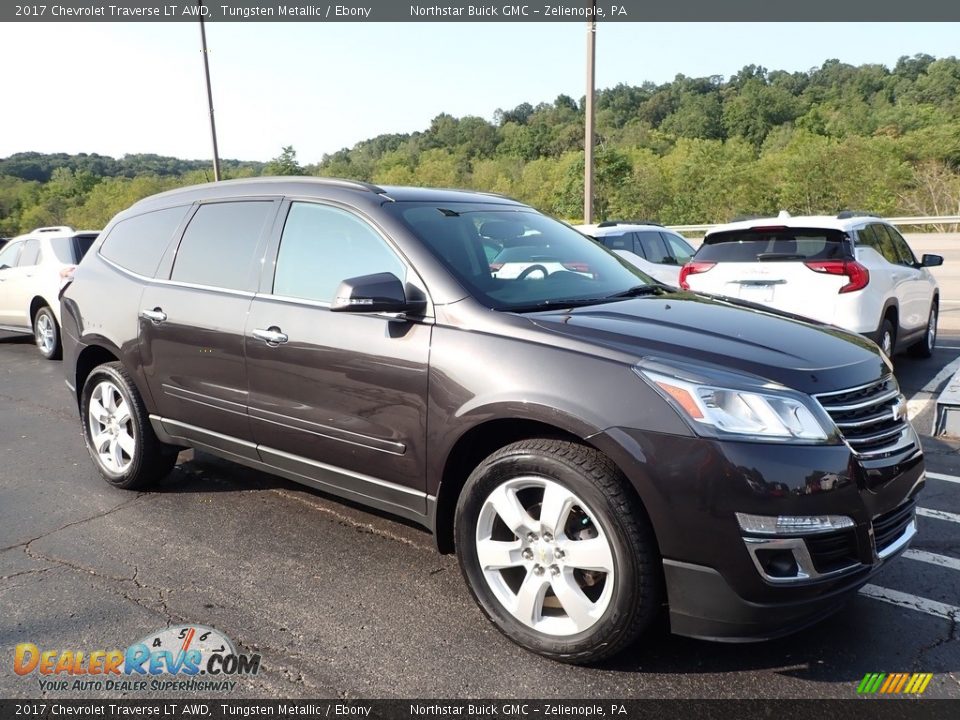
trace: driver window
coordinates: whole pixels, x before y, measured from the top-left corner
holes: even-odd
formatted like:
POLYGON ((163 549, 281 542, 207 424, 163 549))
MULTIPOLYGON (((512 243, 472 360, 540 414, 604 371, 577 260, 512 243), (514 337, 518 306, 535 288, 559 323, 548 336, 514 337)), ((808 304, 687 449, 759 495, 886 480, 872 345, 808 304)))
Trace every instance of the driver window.
POLYGON ((343 280, 365 275, 386 272, 392 273, 402 281, 406 281, 406 266, 384 240, 370 225, 348 212, 333 207, 310 203, 293 203, 287 216, 278 252, 273 289, 274 295, 318 301, 328 303, 332 301, 337 287, 343 280))

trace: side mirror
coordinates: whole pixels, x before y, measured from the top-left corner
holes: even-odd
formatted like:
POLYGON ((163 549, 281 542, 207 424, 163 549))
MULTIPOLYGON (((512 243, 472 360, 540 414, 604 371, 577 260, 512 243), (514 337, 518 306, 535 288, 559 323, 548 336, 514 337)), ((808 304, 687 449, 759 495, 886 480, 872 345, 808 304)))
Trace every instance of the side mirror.
POLYGON ((943 257, 938 255, 932 254, 923 254, 920 265, 923 267, 932 267, 941 266, 943 263, 943 257))
POLYGON ((338 285, 330 310, 336 312, 367 313, 400 313, 422 311, 426 305, 425 299, 412 298, 408 299, 403 283, 394 274, 385 272, 346 279, 338 285))
POLYGON ((3 265, 0 265, 0 270, 3 270, 8 269, 11 267, 3 263, 3 265))

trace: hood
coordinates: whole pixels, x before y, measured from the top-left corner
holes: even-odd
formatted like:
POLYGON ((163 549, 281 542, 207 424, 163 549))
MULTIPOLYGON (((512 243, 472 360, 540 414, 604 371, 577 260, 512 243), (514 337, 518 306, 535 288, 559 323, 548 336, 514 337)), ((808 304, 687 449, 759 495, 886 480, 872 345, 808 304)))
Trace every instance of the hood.
POLYGON ((814 394, 863 385, 891 372, 880 350, 869 340, 844 330, 747 304, 743 304, 692 293, 678 293, 673 295, 644 297, 567 310, 537 313, 526 317, 546 331, 644 357, 706 364, 761 377, 809 394, 814 394))

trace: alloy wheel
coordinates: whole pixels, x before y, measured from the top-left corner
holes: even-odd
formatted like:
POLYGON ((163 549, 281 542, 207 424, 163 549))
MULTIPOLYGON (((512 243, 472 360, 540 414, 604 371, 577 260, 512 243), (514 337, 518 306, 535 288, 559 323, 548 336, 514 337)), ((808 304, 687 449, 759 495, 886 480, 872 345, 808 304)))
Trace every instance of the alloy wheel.
POLYGON ((53 352, 56 342, 56 333, 53 320, 47 312, 42 312, 36 320, 35 329, 35 341, 37 346, 44 355, 49 355, 53 352))
POLYGON ((602 618, 611 601, 614 588, 614 558, 611 543, 595 515, 582 499, 561 484, 545 478, 530 476, 512 479, 496 487, 483 503, 476 528, 476 553, 484 579, 498 601, 512 616, 531 629, 553 636, 571 636, 588 630, 602 618))
POLYGON ((91 444, 99 460, 105 468, 114 473, 124 473, 132 462, 136 449, 136 441, 130 407, 117 386, 112 381, 102 381, 94 389, 90 397, 88 415, 91 444))

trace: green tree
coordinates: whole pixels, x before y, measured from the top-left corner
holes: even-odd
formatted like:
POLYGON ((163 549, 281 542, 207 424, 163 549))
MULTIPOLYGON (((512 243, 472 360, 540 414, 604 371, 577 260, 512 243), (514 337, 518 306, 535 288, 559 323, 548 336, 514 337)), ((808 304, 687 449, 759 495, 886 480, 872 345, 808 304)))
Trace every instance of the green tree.
POLYGON ((306 174, 296 158, 296 152, 293 146, 283 146, 281 154, 270 161, 264 169, 264 174, 274 176, 298 176, 306 174))

